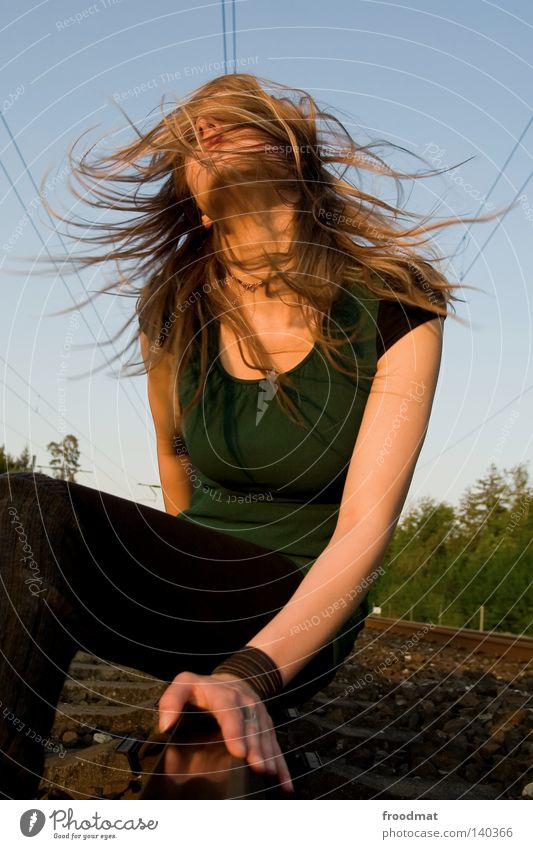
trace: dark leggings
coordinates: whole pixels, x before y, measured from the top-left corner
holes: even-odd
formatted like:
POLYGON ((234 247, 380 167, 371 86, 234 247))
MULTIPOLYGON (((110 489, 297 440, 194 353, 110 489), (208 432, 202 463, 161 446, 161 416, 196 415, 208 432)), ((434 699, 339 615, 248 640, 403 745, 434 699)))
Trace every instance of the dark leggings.
MULTIPOLYGON (((289 600, 302 579, 302 572, 284 555, 155 509, 85 486, 56 480, 47 475, 25 472, 0 475, 1 568, 0 739, 0 798, 34 798, 44 766, 45 742, 51 732, 57 704, 71 660, 78 650, 143 671, 169 682, 182 670, 208 675, 223 659, 256 635, 289 600)), ((331 681, 335 674, 331 642, 313 657, 276 699, 266 705, 269 711, 303 703, 331 681)))

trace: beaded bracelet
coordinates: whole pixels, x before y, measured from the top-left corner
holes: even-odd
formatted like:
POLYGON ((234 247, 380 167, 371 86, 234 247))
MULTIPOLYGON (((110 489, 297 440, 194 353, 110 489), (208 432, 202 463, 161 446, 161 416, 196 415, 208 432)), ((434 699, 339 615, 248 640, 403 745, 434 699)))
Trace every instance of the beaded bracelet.
POLYGON ((279 669, 275 662, 263 651, 255 647, 248 645, 236 652, 226 659, 213 670, 212 674, 223 672, 235 675, 244 680, 255 689, 262 701, 266 700, 275 696, 283 689, 283 680, 279 669))

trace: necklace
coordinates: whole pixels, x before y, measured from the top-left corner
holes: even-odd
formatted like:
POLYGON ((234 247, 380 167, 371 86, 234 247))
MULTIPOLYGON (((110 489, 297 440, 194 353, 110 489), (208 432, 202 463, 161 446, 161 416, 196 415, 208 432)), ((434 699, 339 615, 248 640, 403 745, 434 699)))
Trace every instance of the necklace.
POLYGON ((240 280, 233 275, 229 273, 229 277, 240 285, 244 289, 248 291, 253 291, 257 288, 264 285, 264 281, 260 281, 256 283, 246 283, 240 280))

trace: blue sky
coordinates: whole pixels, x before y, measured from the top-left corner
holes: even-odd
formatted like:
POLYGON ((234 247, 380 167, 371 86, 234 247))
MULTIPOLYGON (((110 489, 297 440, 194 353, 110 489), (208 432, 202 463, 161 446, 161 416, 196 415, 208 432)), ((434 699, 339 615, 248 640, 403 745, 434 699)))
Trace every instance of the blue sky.
MULTIPOLYGON (((356 137, 386 139, 427 157, 436 168, 471 160, 451 173, 406 186, 407 208, 440 216, 474 216, 531 117, 533 8, 526 0, 451 2, 445 4, 420 0, 409 3, 344 0, 326 4, 299 0, 242 0, 236 3, 236 56, 241 70, 303 88, 334 111, 356 137)), ((69 200, 61 175, 67 148, 86 129, 91 140, 124 127, 124 119, 111 100, 117 99, 131 118, 147 126, 156 118, 163 93, 169 102, 224 71, 221 3, 118 0, 31 3, 22 0, 2 15, 3 92, 0 157, 37 229, 52 250, 59 247, 9 134, 10 130, 37 184, 50 168, 51 200, 64 209, 69 200)), ((104 339, 117 330, 133 302, 102 296, 80 316, 48 317, 80 295, 81 283, 73 274, 62 281, 40 271, 16 276, 14 257, 38 254, 43 247, 2 169, 0 173, 2 206, 1 349, 0 373, 2 380, 2 442, 15 454, 28 442, 39 464, 48 464, 47 443, 72 430, 79 435, 82 450, 80 482, 159 507, 161 503, 143 484, 158 483, 154 437, 143 377, 117 381, 104 370, 74 381, 69 378, 89 371, 104 361, 102 349, 72 347, 104 339)), ((455 503, 465 488, 486 471, 491 458, 503 469, 530 459, 532 403, 530 286, 533 236, 533 178, 521 194, 521 205, 506 216, 467 275, 458 312, 469 325, 447 321, 442 369, 430 426, 407 502, 427 494, 455 503)), ((446 270, 456 280, 469 267, 498 222, 473 225, 464 241, 466 225, 458 225, 437 236, 438 248, 451 257, 446 270)), ((533 130, 530 126, 482 213, 508 204, 532 172, 533 130)), ((113 269, 82 274, 87 290, 99 288, 113 269)), ((417 160, 395 154, 390 162, 417 169, 417 160)), ((395 201, 389 183, 377 192, 395 201)), ((226 3, 226 23, 231 27, 230 3, 226 3)))

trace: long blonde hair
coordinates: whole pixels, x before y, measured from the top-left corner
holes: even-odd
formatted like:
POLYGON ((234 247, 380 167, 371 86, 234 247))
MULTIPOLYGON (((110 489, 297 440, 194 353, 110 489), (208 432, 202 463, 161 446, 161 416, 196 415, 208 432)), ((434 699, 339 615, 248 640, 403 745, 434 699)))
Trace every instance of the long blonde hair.
MULTIPOLYGON (((216 223, 207 231, 185 176, 186 157, 199 158, 196 118, 210 116, 230 127, 253 129, 264 142, 262 148, 231 150, 237 159, 211 165, 216 191, 242 193, 242 208, 253 207, 248 186, 265 180, 283 204, 296 196, 293 237, 288 256, 265 250, 259 262, 270 269, 265 279, 265 294, 268 298, 272 279, 280 280, 322 319, 317 328, 317 345, 333 367, 350 374, 337 357, 342 346, 362 331, 360 321, 337 337, 329 321, 334 302, 353 285, 377 298, 391 299, 446 315, 458 284, 448 281, 435 265, 443 260, 427 234, 462 221, 489 221, 499 213, 471 219, 456 217, 434 222, 371 195, 347 179, 347 168, 393 177, 401 199, 403 182, 443 173, 448 169, 430 169, 424 174, 407 174, 391 168, 374 150, 391 142, 357 143, 337 117, 321 109, 308 93, 250 74, 228 74, 214 79, 196 89, 145 133, 134 127, 137 139, 108 153, 99 152, 89 161, 92 148, 75 160, 75 141, 68 153, 72 177, 78 180, 83 193, 70 181, 69 186, 76 197, 98 210, 133 214, 120 222, 89 223, 62 216, 47 203, 50 213, 81 231, 78 242, 105 248, 103 252, 51 258, 76 268, 116 261, 116 278, 95 293, 118 291, 136 297, 136 311, 110 341, 110 345, 134 319, 139 323, 126 350, 136 342, 142 328, 151 341, 147 365, 134 361, 128 365, 136 374, 154 366, 163 352, 173 354, 176 381, 193 359, 198 368, 198 386, 185 410, 177 409, 180 419, 200 396, 209 364, 208 326, 223 315, 238 339, 246 338, 254 361, 247 360, 239 340, 239 349, 248 366, 274 369, 267 351, 249 327, 241 311, 228 301, 220 237, 216 223), (415 220, 401 227, 400 218, 415 220), (420 248, 428 242, 425 256, 420 248)), ((297 411, 283 387, 291 383, 289 375, 280 374, 276 398, 291 414, 297 411)), ((246 272, 252 268, 231 255, 231 263, 246 272)))

